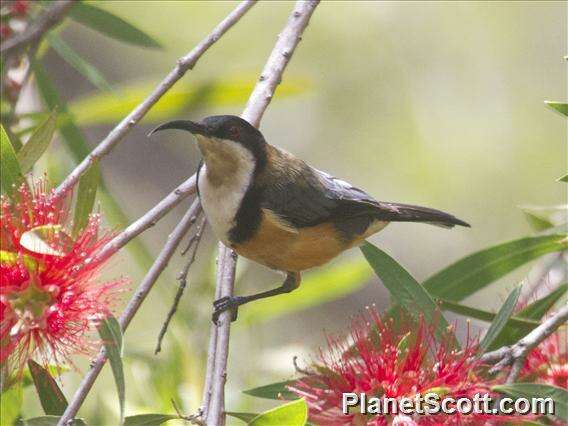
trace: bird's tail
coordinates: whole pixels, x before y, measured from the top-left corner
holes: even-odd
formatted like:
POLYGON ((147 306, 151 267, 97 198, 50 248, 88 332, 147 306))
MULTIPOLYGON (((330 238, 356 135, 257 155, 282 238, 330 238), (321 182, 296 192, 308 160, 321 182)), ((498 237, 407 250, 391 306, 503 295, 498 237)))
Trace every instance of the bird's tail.
POLYGON ((435 209, 424 207, 397 203, 383 202, 379 202, 380 206, 380 211, 377 218, 380 220, 396 222, 417 222, 428 223, 448 228, 452 228, 456 225, 470 227, 470 225, 450 214, 435 209))

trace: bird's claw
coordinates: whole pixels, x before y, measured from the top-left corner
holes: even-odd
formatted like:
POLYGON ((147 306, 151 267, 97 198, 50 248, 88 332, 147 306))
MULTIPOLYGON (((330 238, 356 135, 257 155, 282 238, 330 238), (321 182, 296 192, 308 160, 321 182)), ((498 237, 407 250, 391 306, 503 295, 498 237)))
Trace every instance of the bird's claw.
POLYGON ((212 321, 217 325, 220 314, 228 310, 232 310, 231 322, 236 321, 238 314, 238 308, 241 303, 240 297, 236 296, 225 296, 213 302, 214 311, 212 317, 212 321))

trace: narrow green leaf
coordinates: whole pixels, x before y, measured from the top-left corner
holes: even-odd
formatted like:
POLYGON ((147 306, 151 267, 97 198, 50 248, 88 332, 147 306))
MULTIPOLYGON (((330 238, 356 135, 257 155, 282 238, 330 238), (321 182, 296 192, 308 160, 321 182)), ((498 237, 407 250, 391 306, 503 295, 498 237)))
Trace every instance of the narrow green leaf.
POLYGON ((105 35, 121 41, 140 46, 152 48, 162 48, 161 44, 152 37, 121 18, 107 11, 93 5, 82 2, 78 2, 70 11, 69 16, 74 20, 105 35))
POLYGON ((568 104, 566 103, 550 101, 545 101, 545 104, 552 108, 565 116, 568 116, 568 104))
POLYGON ((241 420, 247 424, 251 422, 254 418, 258 417, 259 413, 239 412, 226 412, 227 415, 241 420))
POLYGON ((12 197, 17 189, 24 181, 24 179, 12 144, 3 126, 0 126, 0 177, 2 189, 10 196, 12 197))
MULTIPOLYGON (((449 326, 435 302, 425 289, 402 266, 386 253, 370 243, 366 242, 361 246, 361 250, 369 263, 390 293, 394 302, 404 308, 414 318, 419 319, 422 315, 428 324, 437 324, 436 331, 436 335, 440 338, 446 336, 449 326)), ((457 338, 453 341, 457 346, 457 338)))
MULTIPOLYGON (((442 309, 456 313, 464 316, 473 318, 487 322, 492 322, 495 318, 496 314, 476 308, 471 308, 473 307, 463 305, 443 299, 438 299, 442 309)), ((509 322, 510 326, 522 331, 522 332, 527 333, 541 324, 537 321, 521 318, 517 315, 510 317, 509 322)))
POLYGON ((74 243, 70 236, 63 231, 61 225, 42 225, 33 228, 23 233, 20 238, 20 245, 28 250, 38 254, 56 256, 62 257, 70 250, 74 243))
POLYGON ((550 235, 527 237, 497 245, 477 252, 459 260, 432 276, 423 283, 425 289, 434 296, 453 301, 460 301, 478 291, 517 268, 548 253, 565 250, 568 246, 565 234, 553 234, 550 235))
POLYGON ((516 316, 529 319, 536 320, 541 320, 544 316, 568 290, 568 283, 564 283, 556 289, 546 296, 528 305, 517 313, 516 316))
POLYGON ((245 390, 242 392, 248 395, 265 399, 292 400, 298 399, 297 395, 289 390, 288 391, 288 386, 293 386, 298 381, 294 380, 290 380, 286 381, 278 382, 251 389, 245 390))
POLYGON ((568 421, 568 391, 562 388, 550 385, 533 383, 516 383, 508 385, 501 385, 493 386, 491 390, 506 394, 514 398, 552 398, 555 403, 555 413, 554 415, 565 421, 568 421))
POLYGON ((298 399, 298 400, 290 402, 260 414, 249 423, 250 426, 280 426, 284 425, 289 426, 304 426, 307 420, 307 416, 308 412, 307 405, 304 399, 298 399))
MULTIPOLYGON (((33 62, 33 67, 36 80, 41 97, 49 109, 53 110, 56 106, 60 112, 58 122, 59 129, 66 147, 76 162, 80 162, 89 154, 90 150, 85 139, 75 123, 75 119, 73 115, 69 113, 67 106, 60 98, 48 75, 45 72, 42 66, 37 62, 33 62)), ((107 190, 102 178, 99 183, 98 191, 106 217, 112 225, 117 228, 125 228, 130 222, 120 205, 107 190)), ((127 249, 132 255, 134 259, 142 269, 147 270, 154 260, 150 253, 140 240, 136 239, 128 244, 127 249)))
POLYGON ((51 33, 47 33, 46 38, 49 44, 59 56, 60 56, 70 65, 96 87, 102 91, 112 91, 112 88, 105 78, 98 69, 87 61, 76 52, 62 39, 57 34, 51 33))
MULTIPOLYGON (((568 289, 568 284, 563 284, 548 295, 538 300, 527 306, 516 314, 517 318, 540 321, 544 316, 565 293, 568 289)), ((496 349, 499 347, 506 345, 510 345, 516 342, 528 333, 531 330, 524 330, 514 326, 510 319, 506 326, 495 340, 495 342, 490 349, 496 349)))
POLYGON ((497 313, 494 319, 479 345, 479 349, 480 353, 483 353, 493 344, 497 337, 504 328, 512 314, 518 301, 522 287, 518 286, 512 290, 500 309, 497 313))
POLYGON ((112 315, 102 320, 98 328, 99 333, 106 349, 106 355, 110 362, 117 389, 120 407, 120 426, 124 423, 125 388, 125 384, 122 357, 123 344, 122 341, 122 332, 119 323, 112 315))
POLYGON ((546 230, 551 228, 555 225, 546 217, 526 210, 523 210, 525 217, 530 225, 534 230, 538 232, 546 230))
POLYGON ((17 156, 21 169, 22 173, 26 173, 30 171, 35 163, 36 163, 48 147, 53 137, 56 127, 57 116, 55 110, 39 125, 26 143, 18 152, 17 156))
MULTIPOLYGON (((191 84, 180 82, 180 86, 175 87, 169 91, 157 102, 143 119, 145 124, 153 124, 169 119, 173 116, 189 112, 198 108, 217 107, 231 105, 239 105, 246 102, 254 86, 255 77, 248 75, 229 75, 220 80, 193 81, 191 84)), ((137 82, 114 86, 114 92, 96 92, 79 99, 70 102, 69 107, 77 124, 84 125, 113 124, 121 120, 146 98, 156 85, 156 79, 149 79, 137 82)), ((278 88, 279 98, 293 96, 306 92, 310 86, 309 82, 305 79, 289 77, 278 88)))
POLYGON ((16 383, 0 393, 0 409, 1 425, 12 425, 19 417, 23 401, 23 389, 20 383, 16 383))
POLYGON ((568 182, 568 174, 565 174, 565 175, 559 178, 558 177, 558 181, 563 182, 568 182))
MULTIPOLYGON (((38 417, 23 420, 24 426, 56 426, 60 420, 59 416, 48 415, 44 416, 38 417)), ((83 419, 79 419, 75 418, 71 424, 73 426, 88 426, 83 419)))
POLYGON ((47 370, 33 360, 28 360, 28 367, 43 409, 46 415, 62 415, 67 407, 68 403, 63 393, 53 378, 47 370))
POLYGON ((94 162, 80 179, 77 194, 77 198, 74 212, 73 229, 72 234, 75 238, 79 233, 87 224, 95 202, 97 189, 100 178, 99 167, 97 162, 94 162))
POLYGON ((356 291, 365 285, 371 277, 372 272, 367 263, 360 259, 356 259, 331 267, 311 272, 302 279, 302 291, 289 293, 270 300, 260 300, 243 308, 239 313, 239 320, 236 324, 247 324, 258 323, 307 309, 339 298, 356 291))
POLYGON ((124 419, 124 426, 155 426, 160 425, 169 421, 170 420, 176 419, 179 417, 177 415, 163 414, 142 414, 138 415, 129 416, 124 419))

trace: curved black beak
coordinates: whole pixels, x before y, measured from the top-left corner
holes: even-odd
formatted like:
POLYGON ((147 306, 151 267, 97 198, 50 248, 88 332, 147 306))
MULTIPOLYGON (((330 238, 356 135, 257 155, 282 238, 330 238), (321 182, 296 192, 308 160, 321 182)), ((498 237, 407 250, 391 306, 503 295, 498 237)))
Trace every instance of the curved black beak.
POLYGON ((174 120, 160 125, 148 133, 148 137, 152 136, 156 132, 169 129, 178 129, 188 131, 193 134, 198 134, 206 136, 210 135, 209 129, 205 125, 187 120, 174 120))

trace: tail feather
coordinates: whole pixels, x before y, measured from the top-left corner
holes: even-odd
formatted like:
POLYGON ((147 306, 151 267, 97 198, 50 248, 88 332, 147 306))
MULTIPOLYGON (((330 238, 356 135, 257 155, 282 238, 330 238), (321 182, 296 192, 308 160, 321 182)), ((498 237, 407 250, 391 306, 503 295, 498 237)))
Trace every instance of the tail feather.
POLYGON ((377 212, 377 219, 386 221, 401 222, 421 222, 451 228, 457 225, 466 227, 470 227, 470 225, 450 214, 431 208, 397 203, 383 202, 379 202, 379 208, 377 212))

